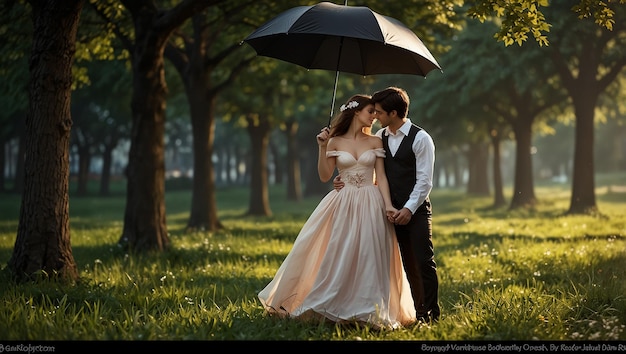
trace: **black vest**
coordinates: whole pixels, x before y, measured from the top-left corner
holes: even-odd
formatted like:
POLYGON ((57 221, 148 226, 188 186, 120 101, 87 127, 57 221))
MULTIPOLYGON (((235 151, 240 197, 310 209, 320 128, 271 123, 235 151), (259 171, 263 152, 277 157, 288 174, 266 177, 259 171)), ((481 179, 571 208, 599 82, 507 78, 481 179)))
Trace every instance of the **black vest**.
MULTIPOLYGON (((382 137, 383 146, 386 152, 386 156, 384 160, 385 171, 387 177, 393 206, 399 209, 403 207, 406 202, 409 198, 415 184, 416 176, 416 159, 412 149, 412 145, 416 135, 421 129, 418 125, 413 124, 410 129, 409 134, 402 141, 395 155, 391 154, 388 143, 388 135, 383 132, 382 137)), ((424 203, 428 203, 428 199, 424 203)), ((421 205, 419 209, 425 205, 421 205)))

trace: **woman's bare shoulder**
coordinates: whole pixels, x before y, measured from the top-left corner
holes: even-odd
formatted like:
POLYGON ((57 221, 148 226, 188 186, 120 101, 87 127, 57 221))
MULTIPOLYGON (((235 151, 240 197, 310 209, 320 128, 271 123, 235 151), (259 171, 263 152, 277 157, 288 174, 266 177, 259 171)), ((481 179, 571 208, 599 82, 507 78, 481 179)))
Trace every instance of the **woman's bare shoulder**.
POLYGON ((372 144, 373 148, 383 148, 382 139, 376 136, 372 135, 371 135, 369 136, 368 137, 368 143, 372 144))
POLYGON ((336 150, 337 142, 337 141, 336 137, 331 137, 328 139, 327 146, 327 150, 336 150))

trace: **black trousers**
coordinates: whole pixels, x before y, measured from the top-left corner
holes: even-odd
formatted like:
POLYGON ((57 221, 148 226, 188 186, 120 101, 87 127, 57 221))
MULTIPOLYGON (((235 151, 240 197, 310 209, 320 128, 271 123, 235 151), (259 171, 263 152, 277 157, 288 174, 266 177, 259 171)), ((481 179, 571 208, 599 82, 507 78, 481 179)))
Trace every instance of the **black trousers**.
POLYGON ((434 257, 434 247, 432 241, 432 215, 430 201, 427 200, 415 213, 407 225, 395 225, 395 229, 406 274, 411 288, 411 292, 413 297, 418 318, 424 317, 435 321, 439 319, 440 309, 438 302, 438 282, 437 267, 434 257))

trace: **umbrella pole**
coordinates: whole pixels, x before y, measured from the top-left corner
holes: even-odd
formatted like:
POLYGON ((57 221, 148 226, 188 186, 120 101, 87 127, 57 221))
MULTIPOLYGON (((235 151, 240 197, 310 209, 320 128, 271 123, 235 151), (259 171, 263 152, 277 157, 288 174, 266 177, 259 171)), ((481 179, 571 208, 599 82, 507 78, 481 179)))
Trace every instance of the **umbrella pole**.
POLYGON ((332 101, 329 119, 328 124, 329 129, 330 127, 330 126, 332 118, 334 112, 334 108, 336 97, 337 83, 338 81, 339 71, 336 71, 335 81, 334 85, 332 101))
MULTIPOLYGON (((330 128, 330 124, 332 117, 334 109, 335 99, 339 73, 339 61, 341 54, 341 48, 343 44, 343 37, 341 37, 340 46, 340 54, 338 58, 337 64, 337 68, 334 86, 333 95, 333 100, 331 108, 331 115, 330 115, 328 127, 330 128)), ((348 4, 348 0, 345 0, 344 5, 345 6, 349 5, 348 4)))
MULTIPOLYGON (((333 95, 331 106, 331 109, 328 124, 329 129, 330 127, 332 118, 334 111, 334 107, 335 103, 337 86, 339 73, 339 68, 342 49, 344 38, 345 37, 341 37, 340 39, 339 48, 339 54, 337 59, 336 72, 335 80, 334 84, 333 95)), ((347 0, 346 0, 346 4, 347 4, 347 0)))

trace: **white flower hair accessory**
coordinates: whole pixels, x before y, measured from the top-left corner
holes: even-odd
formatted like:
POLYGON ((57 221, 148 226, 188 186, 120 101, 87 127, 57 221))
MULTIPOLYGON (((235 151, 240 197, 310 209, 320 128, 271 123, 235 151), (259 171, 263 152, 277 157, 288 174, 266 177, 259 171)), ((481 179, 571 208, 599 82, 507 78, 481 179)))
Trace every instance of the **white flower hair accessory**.
POLYGON ((353 101, 348 102, 348 103, 346 106, 345 104, 340 106, 340 111, 342 112, 348 109, 350 109, 355 108, 359 106, 359 104, 358 102, 353 100, 353 101))

